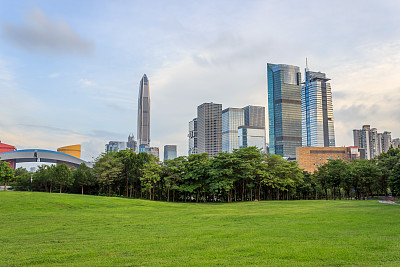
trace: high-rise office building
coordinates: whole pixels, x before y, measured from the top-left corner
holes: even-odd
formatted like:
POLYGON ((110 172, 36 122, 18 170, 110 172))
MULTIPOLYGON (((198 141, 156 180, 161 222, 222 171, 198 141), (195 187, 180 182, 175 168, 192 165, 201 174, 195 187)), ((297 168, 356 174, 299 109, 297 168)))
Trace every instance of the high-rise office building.
POLYGON ((204 103, 197 107, 197 117, 198 149, 198 153, 208 153, 210 157, 216 155, 222 151, 222 104, 208 103, 204 103))
POLYGON ((165 145, 164 148, 164 160, 169 160, 173 159, 177 157, 177 146, 175 145, 165 145))
POLYGON ((193 120, 189 122, 189 132, 188 136, 189 138, 188 155, 195 154, 197 154, 198 150, 198 146, 197 129, 197 118, 194 118, 193 120))
POLYGON ((138 103, 137 131, 138 146, 143 145, 150 146, 150 96, 149 81, 145 73, 140 82, 139 90, 138 103))
POLYGON ((266 146, 265 129, 264 127, 246 126, 240 126, 238 129, 239 148, 243 148, 253 146, 255 146, 260 149, 262 153, 266 153, 266 146))
POLYGON ((243 125, 255 127, 260 127, 265 128, 265 107, 261 106, 257 106, 249 105, 243 108, 244 112, 244 123, 243 125))
POLYGON ((302 121, 302 147, 335 147, 335 139, 334 128, 333 113, 332 96, 330 83, 327 82, 331 79, 327 78, 325 73, 309 71, 306 67, 305 76, 305 82, 302 86, 301 97, 302 121))
POLYGON ((268 63, 267 66, 268 90, 268 103, 269 125, 269 153, 281 155, 288 157, 295 158, 296 154, 296 148, 302 146, 302 135, 301 100, 301 75, 299 67, 295 66, 280 64, 272 64, 268 63))
POLYGON ((238 127, 244 125, 244 109, 240 108, 227 108, 222 111, 222 151, 231 153, 235 149, 239 149, 238 127))

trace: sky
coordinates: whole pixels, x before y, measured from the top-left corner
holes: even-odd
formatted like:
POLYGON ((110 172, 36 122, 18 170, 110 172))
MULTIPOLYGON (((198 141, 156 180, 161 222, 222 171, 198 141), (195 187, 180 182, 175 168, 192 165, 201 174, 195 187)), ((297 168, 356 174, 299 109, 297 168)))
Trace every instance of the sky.
POLYGON ((101 154, 109 140, 126 141, 129 134, 137 135, 137 102, 140 78, 146 73, 150 82, 151 106, 151 145, 160 147, 161 160, 164 145, 177 144, 179 155, 187 155, 188 143, 188 122, 196 117, 197 106, 205 102, 221 103, 223 108, 253 105, 267 106, 266 63, 297 65, 304 72, 307 57, 309 70, 325 72, 332 86, 336 142, 337 147, 353 145, 352 130, 367 124, 377 128, 379 132, 390 131, 393 139, 400 136, 400 1, 375 1, 363 0, 331 1, 249 0, 162 1, 42 0, 0 1, 0 140, 19 149, 36 148, 56 150, 60 146, 82 144, 82 158, 91 161, 101 154))

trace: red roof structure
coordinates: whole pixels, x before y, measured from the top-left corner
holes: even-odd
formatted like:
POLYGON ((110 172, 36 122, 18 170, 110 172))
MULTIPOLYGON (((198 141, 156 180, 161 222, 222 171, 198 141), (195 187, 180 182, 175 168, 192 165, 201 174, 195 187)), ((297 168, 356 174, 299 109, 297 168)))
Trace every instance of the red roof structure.
POLYGON ((0 153, 8 152, 11 151, 15 151, 17 150, 15 146, 10 145, 2 143, 0 143, 0 153))

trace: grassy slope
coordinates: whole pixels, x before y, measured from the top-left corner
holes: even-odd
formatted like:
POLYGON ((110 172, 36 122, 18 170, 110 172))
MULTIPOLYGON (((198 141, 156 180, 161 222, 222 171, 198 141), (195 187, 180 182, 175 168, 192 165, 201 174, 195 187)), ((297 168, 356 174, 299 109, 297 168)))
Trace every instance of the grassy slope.
POLYGON ((376 201, 287 201, 216 204, 169 203, 102 197, 59 194, 16 192, 0 192, 0 222, 2 226, 2 233, 0 237, 0 266, 9 265, 128 265, 261 265, 305 265, 345 265, 368 266, 384 265, 393 266, 400 266, 400 206, 381 204, 376 201))

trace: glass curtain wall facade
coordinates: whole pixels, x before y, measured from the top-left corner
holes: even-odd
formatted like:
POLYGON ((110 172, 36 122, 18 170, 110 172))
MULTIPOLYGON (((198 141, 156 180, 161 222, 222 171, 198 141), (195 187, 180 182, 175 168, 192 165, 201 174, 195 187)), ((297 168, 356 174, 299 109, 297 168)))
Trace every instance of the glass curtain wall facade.
POLYGON ((296 154, 296 148, 302 146, 302 135, 301 100, 301 75, 299 67, 282 64, 275 64, 267 63, 268 94, 269 133, 269 153, 295 158, 296 154))
POLYGON ((197 115, 198 149, 198 153, 208 153, 210 157, 216 155, 220 152, 222 152, 222 104, 208 103, 204 103, 197 107, 197 115))
POLYGON ((244 125, 249 126, 257 127, 261 127, 265 128, 265 107, 261 106, 254 106, 250 105, 243 108, 244 112, 244 125))
POLYGON ((175 145, 165 145, 164 148, 164 160, 169 160, 173 159, 177 157, 177 146, 175 145))
POLYGON ((261 149, 262 154, 266 152, 266 146, 265 129, 264 127, 244 126, 240 126, 238 129, 239 148, 243 148, 253 146, 255 146, 260 149, 261 149))
POLYGON ((150 96, 149 81, 145 73, 140 82, 139 90, 138 103, 137 131, 138 146, 143 145, 150 145, 150 96))
POLYGON ((239 149, 238 127, 244 125, 244 110, 240 108, 228 108, 222 111, 222 152, 233 152, 234 149, 239 149))
POLYGON ((195 154, 199 153, 198 152, 198 139, 197 134, 198 136, 197 129, 197 118, 194 118, 193 120, 189 122, 189 132, 188 136, 189 138, 188 155, 195 154))
POLYGON ((335 147, 335 139, 334 128, 333 113, 332 96, 330 83, 327 83, 331 79, 326 78, 326 74, 319 72, 313 72, 306 69, 305 74, 305 82, 302 86, 301 98, 302 108, 302 147, 335 147))

